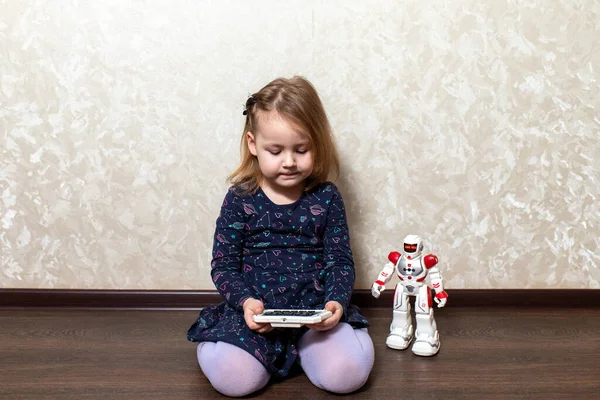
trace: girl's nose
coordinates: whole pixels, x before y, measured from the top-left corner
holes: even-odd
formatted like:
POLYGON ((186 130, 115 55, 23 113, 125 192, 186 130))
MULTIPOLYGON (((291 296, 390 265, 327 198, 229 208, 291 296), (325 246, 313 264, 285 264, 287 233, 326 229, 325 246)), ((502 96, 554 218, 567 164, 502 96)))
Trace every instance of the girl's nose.
POLYGON ((293 155, 294 154, 287 152, 284 157, 283 163, 285 167, 290 167, 294 166, 295 162, 295 159, 293 155))

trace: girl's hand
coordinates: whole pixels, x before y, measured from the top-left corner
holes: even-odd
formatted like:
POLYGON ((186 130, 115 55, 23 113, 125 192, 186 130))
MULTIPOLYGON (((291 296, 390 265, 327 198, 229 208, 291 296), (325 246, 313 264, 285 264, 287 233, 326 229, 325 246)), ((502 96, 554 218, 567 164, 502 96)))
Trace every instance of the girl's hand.
POLYGON ((261 313, 264 311, 264 307, 263 303, 259 300, 252 298, 248 298, 243 304, 244 319, 247 325, 250 329, 259 333, 266 333, 274 329, 273 328, 270 323, 257 323, 253 320, 253 316, 261 313))
POLYGON ((336 326, 342 316, 344 311, 342 305, 338 302, 334 301, 330 301, 325 305, 325 309, 332 312, 332 316, 325 320, 320 323, 316 324, 306 325, 311 329, 318 331, 326 331, 331 329, 336 326))

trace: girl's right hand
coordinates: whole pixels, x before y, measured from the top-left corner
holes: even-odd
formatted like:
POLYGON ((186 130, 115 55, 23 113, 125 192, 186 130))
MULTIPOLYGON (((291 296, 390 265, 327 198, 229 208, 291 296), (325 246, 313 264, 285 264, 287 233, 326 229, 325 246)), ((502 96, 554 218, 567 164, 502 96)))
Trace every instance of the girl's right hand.
POLYGON ((264 307, 263 303, 259 300, 252 298, 248 298, 243 304, 244 319, 248 327, 252 330, 262 334, 274 330, 270 323, 257 323, 253 320, 253 316, 261 313, 264 311, 264 307))

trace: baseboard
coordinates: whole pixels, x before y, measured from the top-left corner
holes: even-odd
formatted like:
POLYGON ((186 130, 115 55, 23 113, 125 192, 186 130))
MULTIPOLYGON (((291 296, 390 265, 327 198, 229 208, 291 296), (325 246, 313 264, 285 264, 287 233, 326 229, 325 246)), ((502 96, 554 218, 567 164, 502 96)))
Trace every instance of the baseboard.
MULTIPOLYGON (((75 290, 53 289, 0 289, 0 308, 65 308, 88 309, 198 309, 222 301, 221 296, 215 291, 169 290, 75 290)), ((594 289, 458 289, 454 290, 450 289, 448 304, 457 307, 547 307, 558 308, 573 307, 577 308, 586 307, 592 308, 600 306, 600 290, 594 289)), ((373 298, 369 290, 355 290, 351 301, 357 306, 375 308, 390 307, 393 299, 393 291, 389 290, 383 293, 379 299, 373 298)))

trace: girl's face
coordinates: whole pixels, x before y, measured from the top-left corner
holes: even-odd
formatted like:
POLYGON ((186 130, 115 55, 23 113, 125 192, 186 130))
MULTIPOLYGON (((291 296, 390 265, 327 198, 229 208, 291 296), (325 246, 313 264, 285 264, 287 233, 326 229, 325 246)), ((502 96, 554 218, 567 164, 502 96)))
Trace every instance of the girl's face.
POLYGON ((260 168, 265 180, 260 186, 264 185, 275 194, 286 196, 299 194, 304 189, 305 181, 311 174, 313 170, 313 154, 308 136, 296 125, 283 118, 275 111, 257 115, 257 124, 255 132, 247 132, 247 141, 250 153, 257 157, 260 168))

